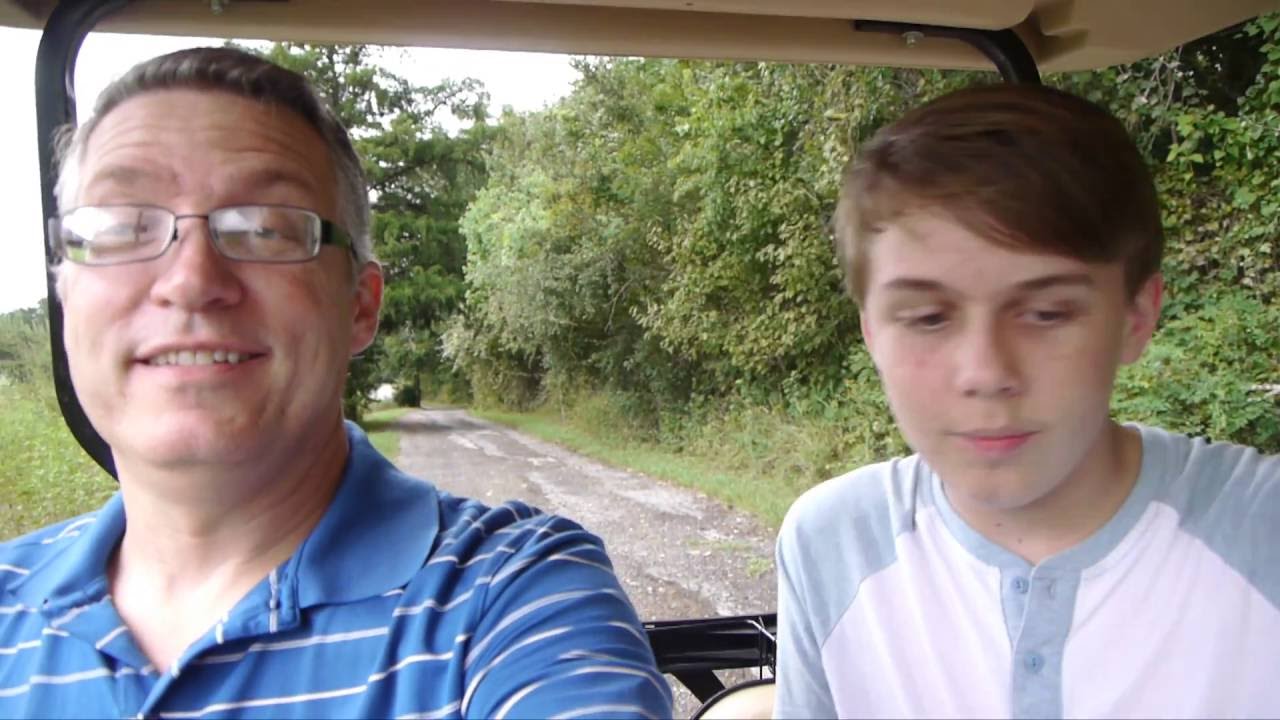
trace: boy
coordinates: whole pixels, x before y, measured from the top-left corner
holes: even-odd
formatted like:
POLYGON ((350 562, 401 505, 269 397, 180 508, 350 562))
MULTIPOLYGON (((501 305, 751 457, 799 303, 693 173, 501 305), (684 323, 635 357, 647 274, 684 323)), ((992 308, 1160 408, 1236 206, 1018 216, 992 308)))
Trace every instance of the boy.
POLYGON ((880 716, 919 717, 1276 716, 1280 709, 1280 457, 1111 420, 1109 402, 1117 367, 1139 359, 1160 314, 1162 233, 1155 188, 1139 153, 1119 122, 1090 102, 1041 86, 995 86, 958 91, 929 103, 882 130, 848 167, 837 211, 837 246, 850 293, 859 305, 863 337, 883 382, 896 422, 915 455, 865 467, 812 489, 791 508, 778 541, 779 607, 778 717, 880 716))

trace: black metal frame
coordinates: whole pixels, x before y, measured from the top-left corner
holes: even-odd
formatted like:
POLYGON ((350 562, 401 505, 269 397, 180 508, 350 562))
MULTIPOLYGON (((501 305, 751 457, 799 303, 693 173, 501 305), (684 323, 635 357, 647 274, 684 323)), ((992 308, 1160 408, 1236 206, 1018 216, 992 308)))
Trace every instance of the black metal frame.
POLYGON ((975 48, 991 61, 1006 82, 1015 83, 1040 84, 1041 80, 1035 60, 1020 37, 1012 30, 986 30, 882 21, 855 20, 851 22, 855 31, 892 34, 910 38, 914 32, 921 37, 938 37, 962 41, 975 48))
POLYGON ((675 677, 703 703, 725 689, 723 682, 714 674, 715 670, 754 668, 774 670, 776 666, 776 614, 761 614, 689 620, 646 622, 645 628, 660 670, 675 677))
MULTIPOLYGON (((100 20, 128 4, 131 0, 63 0, 54 9, 46 23, 37 54, 35 79, 38 144, 43 211, 45 219, 56 213, 54 139, 59 127, 76 124, 74 73, 76 60, 84 39, 100 20)), ((79 443, 100 466, 112 475, 116 474, 110 448, 91 425, 80 404, 71 381, 63 338, 63 314, 52 269, 55 258, 47 223, 42 223, 45 227, 45 250, 47 277, 48 318, 56 395, 64 420, 79 443)))

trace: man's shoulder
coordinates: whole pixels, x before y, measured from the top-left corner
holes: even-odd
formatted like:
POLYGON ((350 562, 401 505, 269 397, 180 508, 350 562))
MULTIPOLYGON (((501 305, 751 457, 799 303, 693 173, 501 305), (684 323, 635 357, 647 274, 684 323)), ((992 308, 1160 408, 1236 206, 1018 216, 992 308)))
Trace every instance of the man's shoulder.
POLYGON ((493 506, 468 498, 440 492, 440 528, 435 545, 424 566, 424 572, 436 568, 457 581, 467 578, 475 580, 539 572, 537 565, 562 559, 569 553, 577 558, 592 558, 592 563, 612 576, 612 566, 605 553, 603 541, 578 523, 561 515, 550 514, 516 499, 493 506))
POLYGON ((67 550, 72 544, 73 540, 84 532, 98 519, 99 510, 88 513, 52 524, 0 543, 0 587, 6 590, 15 582, 26 577, 50 559, 67 550))
POLYGON ((587 533, 580 524, 563 516, 547 513, 520 500, 511 500, 492 506, 475 499, 440 491, 439 498, 441 515, 440 538, 442 544, 454 544, 464 540, 483 545, 487 543, 508 543, 513 540, 525 540, 567 533, 587 533))

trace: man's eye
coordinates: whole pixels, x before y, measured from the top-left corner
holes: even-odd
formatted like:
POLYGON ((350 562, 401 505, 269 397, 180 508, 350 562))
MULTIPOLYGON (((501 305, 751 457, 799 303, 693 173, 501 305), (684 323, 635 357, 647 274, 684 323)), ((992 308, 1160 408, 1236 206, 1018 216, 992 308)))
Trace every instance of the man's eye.
POLYGON ((149 229, 146 225, 124 224, 105 226, 95 232, 93 238, 94 242, 106 242, 113 243, 137 241, 148 234, 149 229))

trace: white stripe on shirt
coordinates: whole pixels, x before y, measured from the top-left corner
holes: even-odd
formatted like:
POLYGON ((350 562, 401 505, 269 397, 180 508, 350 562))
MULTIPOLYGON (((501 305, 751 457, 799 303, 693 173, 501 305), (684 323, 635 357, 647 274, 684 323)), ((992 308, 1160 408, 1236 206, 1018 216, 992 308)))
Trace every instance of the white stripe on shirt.
POLYGON ((126 626, 122 624, 95 643, 94 647, 99 650, 103 648, 115 638, 127 630, 126 626))
POLYGON ((523 639, 514 645, 506 649, 496 657, 487 665, 473 676, 463 696, 461 706, 463 713, 466 713, 469 708, 471 699, 479 684, 492 669, 513 653, 521 648, 548 638, 561 635, 571 630, 572 626, 561 626, 523 639))
POLYGON ((581 590, 558 593, 542 597, 517 609, 506 615, 499 621, 485 638, 481 640, 470 650, 464 662, 464 668, 469 668, 478 653, 482 651, 501 631, 521 618, 543 607, 565 601, 597 594, 604 594, 617 595, 613 589, 600 589, 598 590, 581 590))
POLYGON ((196 660, 193 664, 214 664, 240 661, 251 653, 293 649, 322 644, 338 643, 388 635, 389 627, 379 627, 334 634, 313 636, 291 640, 268 642, 255 642, 242 652, 211 655, 196 660))

